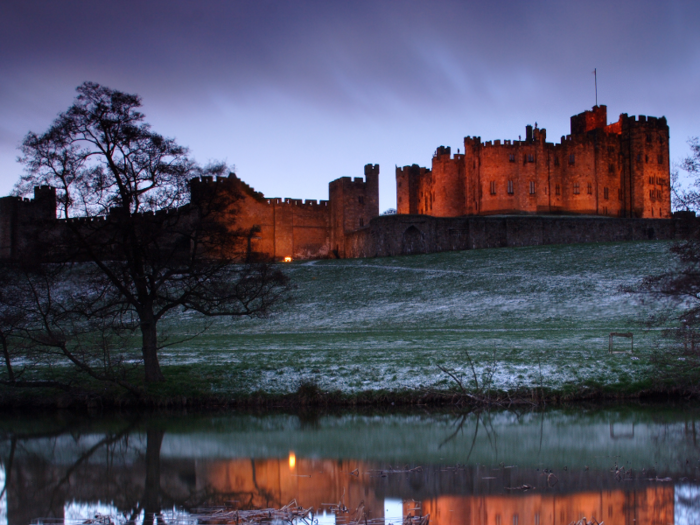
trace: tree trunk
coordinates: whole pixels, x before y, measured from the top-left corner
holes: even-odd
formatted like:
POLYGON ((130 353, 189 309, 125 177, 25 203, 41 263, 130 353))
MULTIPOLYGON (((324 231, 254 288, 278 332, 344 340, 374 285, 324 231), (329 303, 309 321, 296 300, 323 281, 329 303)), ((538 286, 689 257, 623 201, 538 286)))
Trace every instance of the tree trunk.
POLYGON ((142 351, 145 368, 145 381, 148 383, 163 381, 164 377, 161 371, 158 359, 157 333, 155 320, 151 314, 147 319, 142 319, 140 327, 142 332, 142 351))
MULTIPOLYGON (((143 499, 144 517, 143 525, 153 525, 155 521, 155 517, 161 515, 160 480, 160 457, 161 447, 164 435, 164 430, 160 429, 147 429, 147 436, 146 465, 146 475, 144 495, 143 499)), ((158 522, 162 522, 159 518, 158 522)))
POLYGON ((0 334, 0 339, 6 364, 9 381, 15 383, 15 378, 10 357, 7 339, 4 334, 0 334))

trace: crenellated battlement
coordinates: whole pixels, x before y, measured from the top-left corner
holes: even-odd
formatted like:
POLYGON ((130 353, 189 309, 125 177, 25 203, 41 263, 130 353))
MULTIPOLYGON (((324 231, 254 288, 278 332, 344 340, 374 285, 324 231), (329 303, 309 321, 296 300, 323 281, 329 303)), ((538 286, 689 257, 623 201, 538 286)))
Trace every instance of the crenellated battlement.
POLYGON ((322 200, 318 201, 314 199, 307 199, 307 200, 288 198, 266 198, 265 203, 269 205, 280 206, 290 206, 306 208, 316 210, 325 210, 328 206, 328 200, 322 200))

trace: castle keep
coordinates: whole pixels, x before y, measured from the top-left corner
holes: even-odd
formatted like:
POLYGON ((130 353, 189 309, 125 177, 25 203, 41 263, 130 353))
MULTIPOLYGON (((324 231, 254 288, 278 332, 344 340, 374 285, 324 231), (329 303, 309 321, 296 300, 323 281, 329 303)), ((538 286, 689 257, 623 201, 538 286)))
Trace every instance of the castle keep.
POLYGON ((621 115, 616 123, 607 125, 607 107, 602 105, 571 117, 571 134, 561 138, 561 144, 546 143, 546 130, 526 126, 525 140, 498 140, 482 143, 480 137, 465 137, 464 152, 452 155, 449 147, 439 147, 433 157, 431 170, 415 165, 396 169, 397 209, 398 214, 420 214, 438 217, 456 217, 468 215, 524 214, 578 214, 633 218, 671 218, 669 154, 669 129, 665 118, 621 115))
MULTIPOLYGON (((525 139, 481 142, 480 137, 465 137, 464 150, 453 155, 450 148, 441 146, 435 152, 430 169, 416 165, 396 168, 397 214, 379 216, 378 165, 366 164, 363 178, 342 177, 329 183, 329 201, 267 198, 234 176, 190 180, 191 203, 178 210, 164 210, 141 219, 168 221, 171 214, 195 220, 197 207, 210 195, 234 196, 236 216, 231 228, 246 232, 250 250, 275 260, 384 256, 506 246, 667 238, 686 235, 688 224, 671 219, 669 152, 669 129, 665 118, 621 115, 616 123, 607 124, 607 107, 600 105, 571 118, 571 133, 556 144, 546 142, 546 130, 527 125, 525 139)), ((40 256, 41 246, 52 245, 65 236, 66 226, 86 223, 85 227, 119 220, 113 216, 62 220, 56 219, 56 193, 52 187, 35 188, 34 200, 11 197, 0 198, 0 260, 18 260, 40 256)))

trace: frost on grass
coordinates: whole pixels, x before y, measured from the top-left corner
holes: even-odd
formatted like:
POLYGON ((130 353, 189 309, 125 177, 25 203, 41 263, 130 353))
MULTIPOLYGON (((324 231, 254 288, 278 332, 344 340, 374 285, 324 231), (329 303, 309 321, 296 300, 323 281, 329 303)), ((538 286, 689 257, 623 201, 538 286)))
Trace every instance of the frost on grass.
MULTIPOLYGON (((478 250, 395 258, 328 261, 285 265, 296 288, 293 301, 267 319, 216 320, 205 334, 162 353, 163 364, 203 363, 231 370, 228 381, 211 386, 218 391, 248 391, 293 392, 301 380, 314 382, 323 389, 347 392, 451 387, 435 363, 464 372, 468 386, 471 375, 465 355, 468 351, 480 375, 496 354, 493 389, 548 387, 591 383, 606 384, 643 380, 648 371, 648 354, 659 344, 661 331, 648 329, 643 322, 661 307, 620 292, 620 286, 635 283, 652 270, 668 266, 668 242, 639 242, 478 250), (635 356, 607 354, 609 332, 634 332, 635 356)), ((173 318, 163 324, 174 339, 196 332, 197 321, 190 318, 173 318)))

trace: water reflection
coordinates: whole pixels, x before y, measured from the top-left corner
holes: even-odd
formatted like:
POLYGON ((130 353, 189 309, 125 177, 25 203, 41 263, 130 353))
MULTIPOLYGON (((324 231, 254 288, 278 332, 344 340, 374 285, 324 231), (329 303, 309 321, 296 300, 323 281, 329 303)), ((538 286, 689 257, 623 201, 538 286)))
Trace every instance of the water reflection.
POLYGON ((294 500, 305 507, 315 507, 319 524, 349 523, 362 514, 371 522, 401 523, 403 515, 429 515, 432 525, 474 524, 507 525, 569 524, 584 517, 612 524, 643 524, 700 523, 700 485, 696 484, 700 457, 696 429, 699 411, 687 408, 673 411, 616 409, 587 412, 432 414, 314 416, 274 415, 206 415, 169 417, 88 419, 4 418, 0 425, 0 488, 0 525, 25 525, 36 521, 81 523, 97 514, 110 516, 114 523, 148 525, 190 520, 193 513, 219 506, 241 509, 280 508, 294 500))

